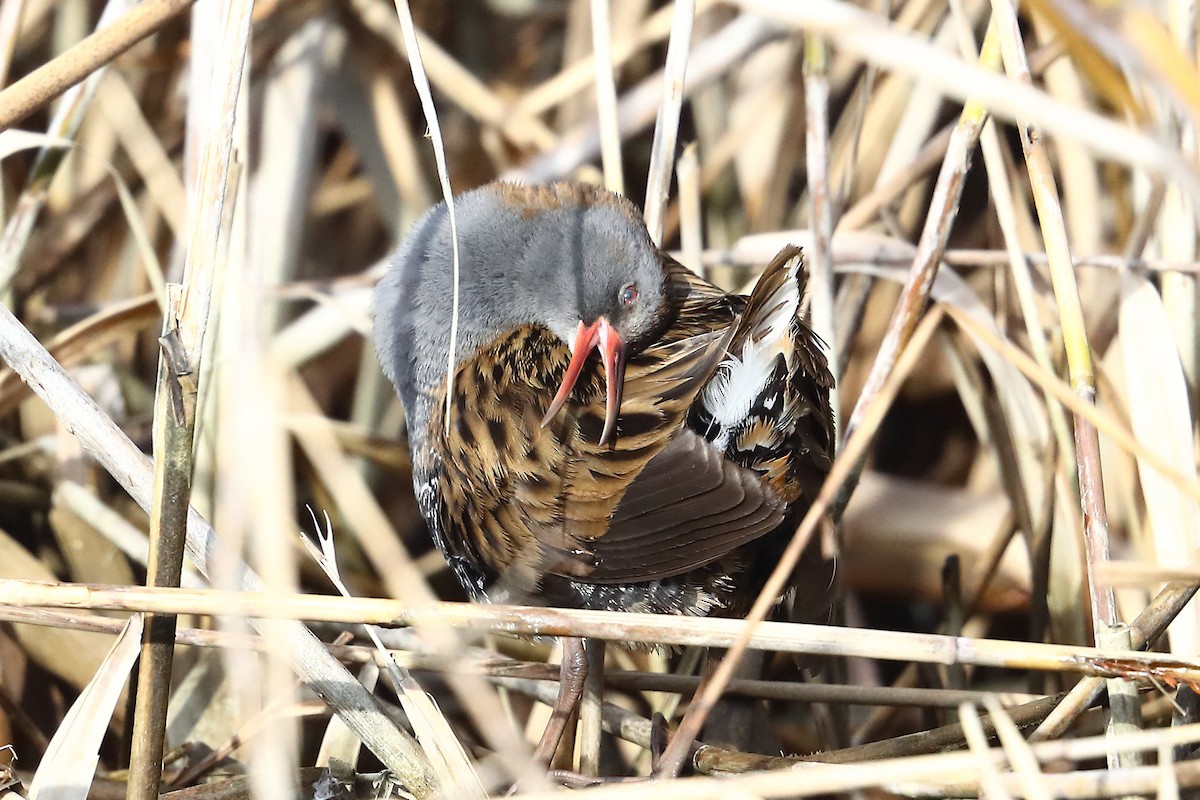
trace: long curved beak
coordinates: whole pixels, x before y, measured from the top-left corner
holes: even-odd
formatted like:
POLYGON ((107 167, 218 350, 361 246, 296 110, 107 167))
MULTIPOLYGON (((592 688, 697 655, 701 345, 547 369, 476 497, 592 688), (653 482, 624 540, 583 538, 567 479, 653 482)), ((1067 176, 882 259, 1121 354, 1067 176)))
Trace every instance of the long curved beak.
POLYGON ((605 445, 614 431, 621 404, 625 365, 625 346, 622 338, 605 317, 601 316, 590 326, 579 323, 570 361, 559 389, 541 423, 544 427, 562 408, 575 385, 586 361, 593 349, 599 348, 606 377, 606 406, 605 425, 598 444, 605 445))

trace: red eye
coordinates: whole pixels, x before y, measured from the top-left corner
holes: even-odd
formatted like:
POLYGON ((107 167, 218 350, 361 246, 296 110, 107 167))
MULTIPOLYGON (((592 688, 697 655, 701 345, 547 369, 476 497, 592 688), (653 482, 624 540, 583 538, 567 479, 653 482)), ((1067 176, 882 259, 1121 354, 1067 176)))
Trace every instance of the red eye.
POLYGON ((636 301, 639 295, 637 288, 634 284, 627 284, 619 290, 619 300, 622 305, 630 305, 636 301))

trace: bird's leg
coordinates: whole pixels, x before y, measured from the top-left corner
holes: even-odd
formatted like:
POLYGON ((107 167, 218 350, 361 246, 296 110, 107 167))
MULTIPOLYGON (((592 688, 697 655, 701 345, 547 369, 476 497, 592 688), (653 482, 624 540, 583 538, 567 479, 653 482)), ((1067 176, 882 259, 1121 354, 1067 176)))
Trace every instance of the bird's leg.
MULTIPOLYGON (((759 699, 726 695, 719 699, 700 735, 707 744, 736 751, 768 754, 778 752, 782 746, 771 723, 765 703, 759 699)), ((762 679, 766 665, 766 652, 748 649, 737 664, 731 677, 732 681, 762 679)), ((725 649, 709 648, 706 654, 703 673, 709 681, 713 677, 725 654, 725 649)))
POLYGON ((551 764, 571 717, 579 705, 587 672, 587 659, 583 639, 576 637, 562 637, 563 652, 560 670, 559 688, 550 719, 537 746, 534 755, 538 762, 547 765, 551 764))

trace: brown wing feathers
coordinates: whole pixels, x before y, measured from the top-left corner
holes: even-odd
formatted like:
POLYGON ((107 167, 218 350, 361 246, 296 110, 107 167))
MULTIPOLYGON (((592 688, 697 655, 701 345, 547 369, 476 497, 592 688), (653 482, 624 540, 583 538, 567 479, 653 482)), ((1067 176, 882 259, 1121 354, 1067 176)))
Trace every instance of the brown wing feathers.
POLYGON ((625 493, 611 520, 609 531, 592 545, 598 564, 588 578, 596 582, 650 580, 689 571, 710 562, 777 527, 783 521, 783 504, 754 474, 724 459, 709 443, 695 433, 684 430, 652 460, 625 493))

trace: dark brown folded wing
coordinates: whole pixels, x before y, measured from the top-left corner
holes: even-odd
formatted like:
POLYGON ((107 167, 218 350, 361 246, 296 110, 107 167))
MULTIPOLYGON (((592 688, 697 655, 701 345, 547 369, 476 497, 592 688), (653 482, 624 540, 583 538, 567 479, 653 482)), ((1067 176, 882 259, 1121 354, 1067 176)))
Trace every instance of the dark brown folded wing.
POLYGON ((771 531, 783 521, 784 504, 757 475, 723 458, 707 440, 685 429, 649 462, 625 493, 615 511, 607 532, 590 545, 597 564, 586 579, 592 582, 646 581, 677 575, 705 565, 771 531))

